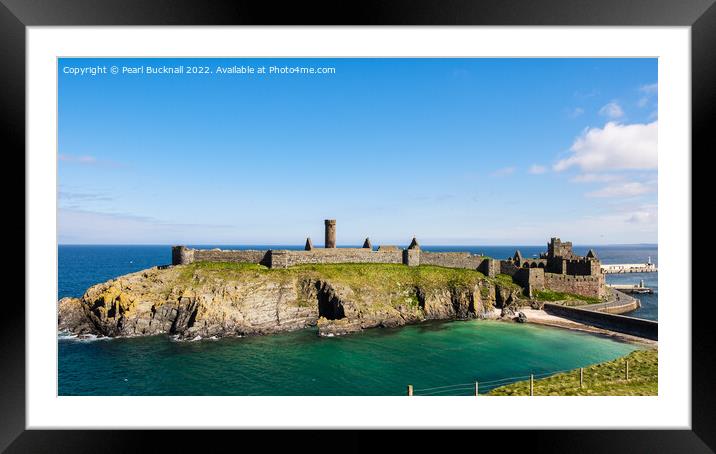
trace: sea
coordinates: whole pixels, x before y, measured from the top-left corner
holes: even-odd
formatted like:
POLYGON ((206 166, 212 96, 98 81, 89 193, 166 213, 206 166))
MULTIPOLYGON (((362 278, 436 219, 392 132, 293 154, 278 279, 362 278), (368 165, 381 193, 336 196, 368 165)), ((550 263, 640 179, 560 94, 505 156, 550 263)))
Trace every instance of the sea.
MULTIPOLYGON (((265 336, 179 341, 168 335, 114 339, 102 338, 80 339, 58 333, 58 395, 309 395, 405 395, 408 384, 413 385, 415 395, 472 395, 475 381, 479 381, 481 392, 534 375, 540 377, 617 358, 641 347, 605 337, 562 329, 528 324, 513 324, 495 321, 471 320, 467 321, 434 321, 397 328, 370 329, 356 334, 331 338, 319 337, 315 328, 265 336)), ((171 262, 171 247, 164 245, 59 245, 58 250, 58 298, 69 296, 80 297, 88 287, 124 274, 171 262)), ((626 245, 592 246, 574 246, 575 253, 583 255, 592 247, 603 263, 658 263, 657 245, 626 245)), ((654 289, 654 294, 638 295, 643 307, 626 315, 658 321, 658 273, 607 274, 607 283, 635 284, 643 280, 645 285, 654 289)), ((537 256, 546 246, 422 246, 427 251, 465 251, 506 259, 519 249, 524 257, 537 256)), ((302 249, 302 246, 265 246, 189 245, 198 248, 247 249, 302 249)))

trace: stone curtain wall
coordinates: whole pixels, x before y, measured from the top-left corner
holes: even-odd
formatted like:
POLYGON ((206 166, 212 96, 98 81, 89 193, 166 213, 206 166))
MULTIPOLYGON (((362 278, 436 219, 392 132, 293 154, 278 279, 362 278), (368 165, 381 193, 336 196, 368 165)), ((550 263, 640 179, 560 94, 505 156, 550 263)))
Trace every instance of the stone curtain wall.
POLYGON ((602 298, 605 294, 604 276, 600 274, 595 276, 577 276, 549 273, 544 273, 544 287, 548 288, 554 291, 571 293, 593 297, 602 298))
POLYGON ((581 260, 568 260, 566 264, 566 274, 575 275, 596 275, 601 273, 601 268, 598 262, 594 260, 583 259, 581 260))
POLYGON ((328 249, 315 249, 310 251, 276 250, 270 251, 270 262, 269 266, 272 268, 284 268, 296 265, 307 264, 322 264, 331 263, 336 264, 359 263, 374 263, 403 264, 403 251, 398 249, 393 251, 374 251, 362 248, 332 248, 328 249))
POLYGON ((270 251, 262 250, 226 250, 214 249, 210 250, 202 249, 193 249, 182 246, 176 246, 172 248, 172 265, 178 265, 187 264, 200 261, 217 262, 237 262, 254 263, 268 265, 268 256, 270 251))
POLYGON ((420 265, 432 265, 453 268, 464 268, 477 270, 485 259, 485 257, 468 253, 469 252, 434 252, 420 251, 420 265))
POLYGON ((174 246, 172 250, 172 265, 188 264, 197 261, 220 262, 244 262, 261 264, 273 268, 279 267, 283 268, 303 264, 356 263, 371 263, 404 264, 410 266, 427 265, 478 270, 488 276, 493 277, 501 272, 502 261, 491 259, 485 257, 464 252, 428 252, 417 249, 384 249, 376 251, 364 248, 324 248, 307 251, 303 250, 225 250, 215 249, 211 250, 193 249, 182 246, 174 246))
POLYGON ((423 265, 428 265, 479 270, 488 275, 499 274, 500 260, 489 260, 482 256, 459 252, 429 252, 418 250, 388 249, 375 251, 363 248, 321 248, 308 251, 298 250, 271 250, 267 251, 253 250, 224 250, 216 249, 210 250, 192 249, 181 246, 172 248, 173 264, 187 264, 195 261, 260 263, 270 267, 286 267, 303 264, 352 263, 373 263, 404 264, 412 266, 423 265))
POLYGON ((266 263, 268 251, 264 250, 194 250, 194 261, 223 262, 242 262, 262 264, 266 263))

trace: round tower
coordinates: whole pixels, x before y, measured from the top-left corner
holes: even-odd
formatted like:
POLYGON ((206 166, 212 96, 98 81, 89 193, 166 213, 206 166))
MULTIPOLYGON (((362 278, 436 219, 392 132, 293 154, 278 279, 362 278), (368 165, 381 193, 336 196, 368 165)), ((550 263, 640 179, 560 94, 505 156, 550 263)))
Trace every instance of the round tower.
POLYGON ((325 222, 325 248, 336 248, 336 220, 327 219, 325 222))

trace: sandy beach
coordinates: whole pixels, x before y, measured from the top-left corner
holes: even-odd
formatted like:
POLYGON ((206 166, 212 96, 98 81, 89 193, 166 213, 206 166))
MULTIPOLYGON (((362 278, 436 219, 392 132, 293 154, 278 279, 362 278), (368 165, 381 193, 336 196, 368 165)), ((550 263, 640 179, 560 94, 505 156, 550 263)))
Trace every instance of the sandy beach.
MULTIPOLYGON (((617 339, 621 341, 651 346, 658 346, 658 341, 651 340, 596 327, 570 320, 547 313, 542 310, 534 309, 530 307, 522 307, 517 311, 524 313, 527 318, 527 323, 532 323, 536 324, 586 332, 609 337, 617 339)), ((500 309, 495 309, 496 316, 499 320, 500 309)))

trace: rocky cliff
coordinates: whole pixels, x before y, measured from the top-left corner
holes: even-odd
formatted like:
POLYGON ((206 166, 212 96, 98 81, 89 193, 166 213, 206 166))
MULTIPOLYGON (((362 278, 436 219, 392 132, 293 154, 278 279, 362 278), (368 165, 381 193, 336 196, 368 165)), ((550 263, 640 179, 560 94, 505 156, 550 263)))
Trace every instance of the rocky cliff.
POLYGON ((294 330, 317 325, 321 335, 339 335, 377 326, 390 327, 432 319, 461 319, 487 317, 495 308, 508 307, 522 293, 519 287, 506 280, 488 278, 476 271, 428 266, 412 267, 382 264, 338 265, 308 265, 282 269, 270 269, 252 264, 199 262, 162 269, 154 268, 126 275, 89 288, 81 298, 63 298, 58 304, 58 322, 60 330, 80 335, 91 334, 110 336, 138 336, 165 333, 185 338, 263 334, 294 330))

